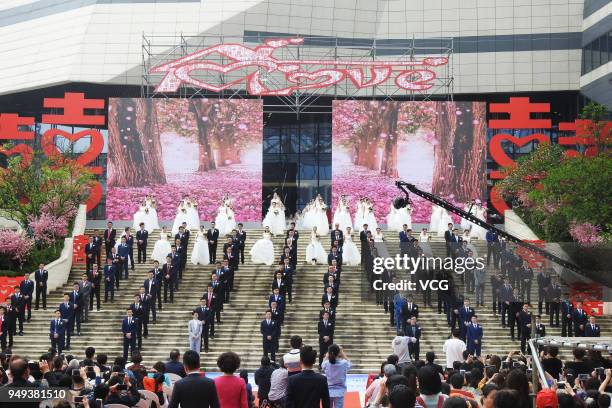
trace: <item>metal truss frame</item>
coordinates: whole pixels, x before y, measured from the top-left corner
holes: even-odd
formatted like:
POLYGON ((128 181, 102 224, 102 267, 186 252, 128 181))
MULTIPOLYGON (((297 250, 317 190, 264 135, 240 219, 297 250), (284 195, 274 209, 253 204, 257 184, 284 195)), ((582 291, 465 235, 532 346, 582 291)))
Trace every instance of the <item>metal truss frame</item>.
MULTIPOLYGON (((321 104, 322 98, 345 100, 358 99, 393 101, 438 100, 453 100, 454 71, 453 62, 454 51, 452 38, 440 38, 421 40, 415 38, 393 42, 389 41, 374 40, 367 44, 345 44, 346 40, 335 37, 303 36, 303 44, 284 47, 274 51, 274 55, 280 59, 301 60, 313 59, 334 61, 338 60, 355 62, 392 60, 407 62, 406 69, 410 69, 408 63, 413 62, 425 57, 444 57, 448 59, 448 64, 436 68, 436 78, 432 81, 433 85, 428 91, 410 91, 399 88, 389 81, 378 85, 359 89, 348 79, 315 92, 297 91, 287 96, 256 96, 248 94, 245 81, 237 83, 235 87, 217 92, 182 84, 177 92, 170 93, 156 92, 155 88, 164 74, 154 74, 150 72, 152 68, 214 45, 236 43, 254 47, 264 42, 267 38, 258 38, 237 36, 207 35, 186 36, 182 34, 173 36, 153 35, 142 35, 142 68, 141 94, 142 98, 256 98, 264 100, 264 113, 294 113, 298 116, 302 113, 331 113, 331 103, 321 104), (425 46, 425 42, 433 44, 425 46)), ((230 74, 203 72, 196 77, 211 83, 223 85, 234 81, 238 78, 258 69, 263 82, 271 88, 282 88, 287 86, 287 80, 277 73, 268 73, 265 69, 251 67, 230 74)), ((220 55, 210 61, 224 66, 228 59, 220 55)))

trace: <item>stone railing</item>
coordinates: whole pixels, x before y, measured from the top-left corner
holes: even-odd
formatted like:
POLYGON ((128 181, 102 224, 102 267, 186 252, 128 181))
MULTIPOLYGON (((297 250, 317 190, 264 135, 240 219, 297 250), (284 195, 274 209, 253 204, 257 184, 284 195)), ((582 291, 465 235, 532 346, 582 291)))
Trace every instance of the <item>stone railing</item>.
MULTIPOLYGON (((46 265, 49 275, 47 286, 47 292, 50 292, 64 285, 68 282, 69 277, 72 266, 74 238, 75 236, 84 234, 86 223, 86 215, 87 209, 85 205, 81 204, 79 207, 75 220, 71 236, 64 239, 64 245, 59 258, 46 265)), ((34 281, 34 273, 32 273, 29 278, 34 281)))

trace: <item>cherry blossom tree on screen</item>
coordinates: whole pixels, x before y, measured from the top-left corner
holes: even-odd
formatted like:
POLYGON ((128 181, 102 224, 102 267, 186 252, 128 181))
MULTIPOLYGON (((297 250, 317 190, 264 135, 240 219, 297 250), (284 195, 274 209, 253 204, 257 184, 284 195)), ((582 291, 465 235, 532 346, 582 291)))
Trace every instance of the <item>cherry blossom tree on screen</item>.
POLYGON ((161 158, 162 156, 160 134, 157 121, 156 107, 153 99, 137 99, 120 98, 111 100, 109 108, 109 149, 108 184, 117 187, 141 186, 151 184, 164 184, 166 180, 161 158))
POLYGON ((415 103, 368 101, 348 101, 335 104, 333 122, 335 139, 353 152, 353 163, 378 172, 392 178, 397 178, 397 164, 399 159, 397 155, 398 141, 420 129, 430 129, 428 135, 432 135, 436 119, 436 113, 433 102, 413 102, 415 103), (378 151, 382 147, 382 157, 378 157, 378 151))
POLYGON ((476 198, 483 199, 485 194, 483 178, 485 174, 486 142, 484 135, 486 122, 485 104, 476 102, 472 103, 438 102, 436 107, 437 117, 435 133, 439 139, 433 148, 435 157, 432 193, 444 197, 453 198, 461 202, 476 198))

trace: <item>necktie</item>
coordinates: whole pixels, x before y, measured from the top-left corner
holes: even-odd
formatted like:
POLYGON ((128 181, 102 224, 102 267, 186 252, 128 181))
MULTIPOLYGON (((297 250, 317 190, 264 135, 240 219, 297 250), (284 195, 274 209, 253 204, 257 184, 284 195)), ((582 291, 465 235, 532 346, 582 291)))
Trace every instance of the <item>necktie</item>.
POLYGON ((270 320, 267 320, 267 324, 270 325, 270 320))

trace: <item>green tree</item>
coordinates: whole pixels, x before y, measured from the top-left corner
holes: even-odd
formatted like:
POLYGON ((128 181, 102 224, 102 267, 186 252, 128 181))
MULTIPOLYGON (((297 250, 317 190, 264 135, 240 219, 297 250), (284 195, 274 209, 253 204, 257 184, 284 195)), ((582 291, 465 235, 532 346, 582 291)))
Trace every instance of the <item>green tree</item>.
POLYGON ((55 216, 60 217, 66 215, 86 199, 93 177, 92 173, 85 167, 60 155, 52 157, 47 157, 41 152, 36 152, 31 165, 27 166, 21 166, 21 158, 17 157, 11 158, 6 169, 0 169, 0 207, 4 216, 20 223, 26 229, 28 225, 28 216, 39 217, 44 207, 55 216))

